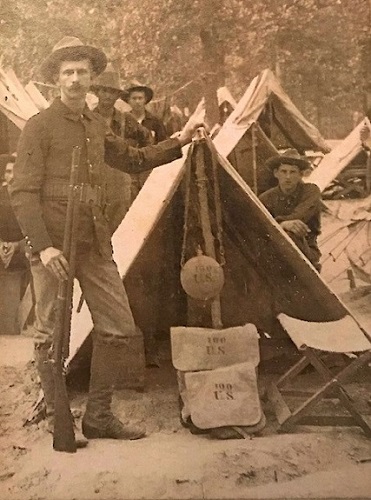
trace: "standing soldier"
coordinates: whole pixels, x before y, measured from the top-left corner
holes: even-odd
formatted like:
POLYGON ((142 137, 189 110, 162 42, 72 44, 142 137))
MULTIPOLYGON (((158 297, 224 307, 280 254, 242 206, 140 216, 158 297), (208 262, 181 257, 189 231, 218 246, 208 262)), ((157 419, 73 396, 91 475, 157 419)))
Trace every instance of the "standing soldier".
POLYGON ((137 121, 139 123, 148 129, 151 133, 153 138, 154 144, 156 144, 166 139, 167 137, 166 127, 161 120, 146 109, 146 105, 152 100, 154 94, 151 88, 134 80, 126 90, 126 94, 125 99, 131 107, 131 113, 137 121))
POLYGON ((105 120, 88 109, 85 100, 93 78, 103 72, 107 63, 106 55, 99 49, 84 44, 76 37, 64 37, 53 49, 41 68, 45 81, 55 83, 60 88, 60 97, 54 100, 50 107, 29 120, 21 135, 10 193, 13 206, 22 231, 32 252, 31 267, 36 295, 35 333, 36 361, 46 402, 49 421, 53 423, 54 386, 51 366, 48 360, 48 352, 53 340, 54 308, 59 280, 67 279, 69 265, 62 251, 72 151, 75 146, 80 146, 79 179, 81 191, 80 223, 77 242, 76 273, 94 323, 90 384, 87 404, 82 423, 83 434, 88 438, 138 439, 145 435, 145 429, 120 420, 110 410, 116 374, 128 347, 128 342, 135 333, 135 326, 125 290, 112 257, 111 236, 103 211, 106 164, 131 173, 144 171, 181 157, 181 146, 191 141, 196 125, 186 127, 177 139, 169 139, 157 145, 138 149, 133 148, 107 128, 105 120))
MULTIPOLYGON (((131 113, 137 122, 148 129, 151 133, 153 144, 155 144, 168 138, 165 126, 160 119, 155 116, 146 109, 146 105, 152 100, 154 94, 151 88, 136 81, 133 81, 126 90, 126 94, 125 99, 131 107, 131 113)), ((148 172, 144 173, 140 173, 133 176, 131 193, 132 201, 134 200, 142 187, 149 174, 148 172)))
MULTIPOLYGON (((146 365, 152 367, 159 367, 160 363, 156 335, 161 328, 160 300, 165 294, 166 282, 165 278, 168 271, 164 266, 167 249, 163 242, 157 241, 156 250, 151 256, 152 262, 148 263, 147 269, 140 271, 127 282, 129 296, 135 298, 136 294, 140 296, 146 296, 145 315, 141 311, 137 300, 133 300, 133 311, 136 322, 144 334, 146 365), (142 294, 145 287, 150 293, 142 294)), ((149 130, 154 144, 167 138, 166 128, 162 121, 147 110, 146 106, 153 98, 154 93, 151 88, 134 80, 126 90, 126 95, 125 99, 131 107, 131 113, 137 122, 149 130)), ((149 171, 132 175, 131 197, 132 203, 147 179, 149 171)))
MULTIPOLYGON (((119 76, 110 63, 107 68, 95 81, 91 88, 98 98, 98 104, 93 111, 103 117, 107 124, 116 135, 126 139, 129 144, 135 147, 140 148, 152 144, 152 137, 150 131, 139 123, 137 121, 132 114, 128 112, 124 113, 115 108, 115 104, 118 99, 125 99, 126 94, 120 87, 119 76)), ((108 167, 107 176, 107 200, 106 215, 112 235, 121 222, 125 215, 131 204, 131 176, 124 172, 108 167)))

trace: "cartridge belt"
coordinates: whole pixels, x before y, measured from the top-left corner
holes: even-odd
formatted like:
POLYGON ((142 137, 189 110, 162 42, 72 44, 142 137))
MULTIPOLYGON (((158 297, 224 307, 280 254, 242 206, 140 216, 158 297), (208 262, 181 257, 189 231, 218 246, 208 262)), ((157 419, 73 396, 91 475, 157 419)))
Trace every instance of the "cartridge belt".
MULTIPOLYGON (((88 183, 80 183, 75 186, 77 199, 84 204, 92 205, 104 208, 106 204, 106 190, 104 186, 98 185, 92 185, 88 183)), ((58 183, 46 183, 42 189, 42 200, 67 200, 69 195, 70 187, 69 183, 56 182, 58 183)))

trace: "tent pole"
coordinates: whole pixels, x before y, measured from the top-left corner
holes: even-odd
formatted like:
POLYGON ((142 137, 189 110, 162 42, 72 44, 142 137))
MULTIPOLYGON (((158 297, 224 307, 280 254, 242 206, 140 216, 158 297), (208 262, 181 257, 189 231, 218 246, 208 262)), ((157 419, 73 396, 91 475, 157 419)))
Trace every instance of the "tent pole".
POLYGON ((258 194, 258 188, 257 169, 257 157, 256 150, 257 146, 256 133, 256 126, 254 122, 251 127, 252 147, 252 152, 253 174, 253 190, 256 195, 258 194))
MULTIPOLYGON (((204 237, 206 254, 216 260, 216 255, 214 243, 214 237, 212 231, 209 210, 207 186, 207 181, 208 181, 205 168, 205 142, 200 140, 196 149, 196 175, 198 187, 198 193, 200 208, 200 215, 203 237, 204 237)), ((222 328, 221 308, 220 297, 218 294, 211 302, 211 315, 213 328, 222 328)))
POLYGON ((366 172, 366 194, 369 195, 371 190, 371 156, 370 152, 367 152, 366 172))

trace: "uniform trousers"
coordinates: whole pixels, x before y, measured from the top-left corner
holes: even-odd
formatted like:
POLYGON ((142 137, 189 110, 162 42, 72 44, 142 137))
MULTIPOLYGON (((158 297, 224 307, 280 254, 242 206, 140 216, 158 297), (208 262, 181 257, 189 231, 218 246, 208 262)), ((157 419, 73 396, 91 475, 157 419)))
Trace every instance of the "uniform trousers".
MULTIPOLYGON (((92 316, 95 333, 100 335, 101 339, 108 343, 125 343, 127 338, 136 335, 136 329, 125 288, 114 261, 102 257, 96 250, 92 249, 90 251, 78 252, 76 258, 76 269, 75 276, 79 282, 85 300, 92 316)), ((42 263, 38 255, 34 255, 31 261, 31 268, 36 298, 34 330, 35 345, 51 345, 53 339, 53 331, 55 320, 55 307, 59 281, 42 263)))

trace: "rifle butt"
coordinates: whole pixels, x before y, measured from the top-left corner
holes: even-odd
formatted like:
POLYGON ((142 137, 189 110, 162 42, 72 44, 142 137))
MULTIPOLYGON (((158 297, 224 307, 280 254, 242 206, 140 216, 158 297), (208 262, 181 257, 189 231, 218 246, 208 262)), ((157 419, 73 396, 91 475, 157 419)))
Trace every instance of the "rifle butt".
POLYGON ((64 452, 75 453, 77 449, 73 423, 73 417, 71 413, 65 379, 63 372, 63 368, 61 364, 57 363, 54 367, 55 400, 54 426, 53 439, 53 446, 54 450, 64 452))

